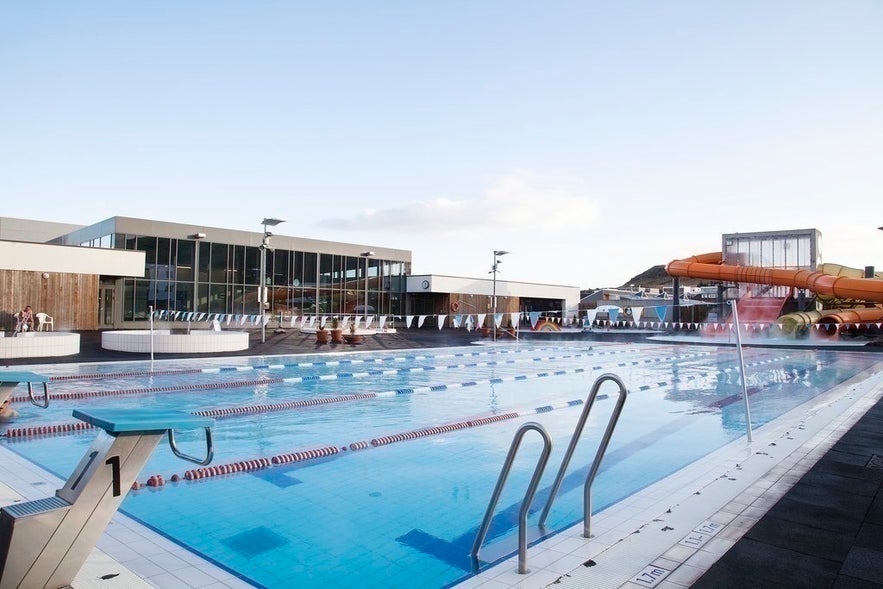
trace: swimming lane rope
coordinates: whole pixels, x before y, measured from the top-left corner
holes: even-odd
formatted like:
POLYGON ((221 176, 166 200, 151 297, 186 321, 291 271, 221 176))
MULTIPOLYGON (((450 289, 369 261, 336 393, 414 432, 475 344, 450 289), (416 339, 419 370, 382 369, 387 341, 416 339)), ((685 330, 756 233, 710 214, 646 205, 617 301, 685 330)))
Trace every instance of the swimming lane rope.
MULTIPOLYGON (((99 380, 113 378, 178 375, 206 373, 214 373, 230 371, 248 371, 266 369, 280 369, 303 368, 322 366, 334 366, 348 364, 382 363, 443 358, 527 353, 549 348, 545 347, 530 347, 512 350, 508 349, 502 349, 455 353, 451 354, 393 356, 388 358, 370 358, 366 359, 358 358, 335 360, 324 360, 313 362, 302 362, 287 364, 272 364, 237 366, 228 366, 208 368, 126 371, 107 373, 99 373, 49 376, 50 382, 56 382, 86 380, 99 380)), ((593 350, 590 345, 586 350, 593 350)))
MULTIPOLYGON (((60 401, 107 397, 139 395, 162 393, 189 392, 197 390, 216 390, 228 388, 238 388, 261 385, 286 383, 290 384, 351 378, 365 378, 375 376, 386 376, 418 372, 494 366, 501 364, 511 364, 576 358, 584 356, 583 354, 554 356, 525 359, 467 363, 438 366, 421 366, 402 368, 375 370, 360 372, 341 372, 333 374, 296 377, 280 377, 274 378, 263 376, 257 379, 216 383, 199 383, 187 385, 174 385, 116 390, 96 391, 78 391, 50 394, 50 399, 60 401)), ((626 349, 585 354, 585 356, 620 354, 627 353, 626 349)), ((29 399, 24 394, 11 397, 11 402, 23 402, 29 399)))
MULTIPOLYGON (((220 465, 206 467, 185 471, 183 480, 193 481, 242 472, 249 472, 289 463, 306 461, 336 455, 348 450, 353 452, 432 436, 486 425, 537 414, 543 414, 559 409, 581 406, 586 402, 582 399, 574 399, 553 404, 464 419, 444 424, 416 429, 349 443, 341 446, 323 446, 309 450, 296 451, 273 456, 248 459, 220 465)), ((690 375, 642 386, 635 390, 643 391, 670 386, 674 384, 697 380, 712 375, 690 375)), ((147 486, 161 486, 164 479, 161 475, 155 475, 147 481, 147 486)), ((747 366, 754 366, 776 362, 787 357, 756 362, 747 366)), ((182 479, 175 473, 170 480, 177 481, 182 479)), ((598 400, 608 399, 607 394, 597 396, 598 400)), ((132 489, 140 489, 143 485, 136 483, 132 489)), ((731 369, 720 369, 718 373, 727 372, 731 369)))
MULTIPOLYGON (((579 373, 609 369, 611 366, 594 366, 589 369, 582 368, 499 377, 457 383, 428 385, 420 387, 408 387, 388 391, 348 394, 255 405, 210 409, 192 412, 196 415, 219 418, 249 415, 288 410, 352 401, 391 397, 419 393, 437 392, 486 384, 494 384, 579 373)), ((8 429, 5 435, 10 438, 22 438, 40 435, 72 433, 92 428, 83 422, 73 422, 61 424, 8 429)), ((618 367, 635 366, 666 361, 680 361, 709 355, 709 352, 689 354, 631 361, 617 363, 618 367)), ((785 357, 763 360, 747 365, 751 367, 779 361, 789 358, 785 357)), ((724 373, 736 369, 726 368, 717 372, 724 373)), ((642 387, 637 390, 647 390, 642 387)))

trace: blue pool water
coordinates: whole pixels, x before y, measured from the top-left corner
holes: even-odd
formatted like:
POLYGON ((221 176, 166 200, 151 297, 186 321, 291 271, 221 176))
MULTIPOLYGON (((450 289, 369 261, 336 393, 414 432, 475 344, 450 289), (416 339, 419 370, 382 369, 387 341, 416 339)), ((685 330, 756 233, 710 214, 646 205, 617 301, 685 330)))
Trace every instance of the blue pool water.
MULTIPOLYGON (((262 469, 132 491, 121 510, 258 586, 275 587, 445 587, 471 575, 469 551, 515 431, 527 421, 541 422, 553 439, 553 452, 534 506, 541 509, 590 387, 598 376, 611 371, 622 378, 631 392, 593 490, 594 509, 603 509, 745 434, 744 408, 734 348, 567 342, 549 346, 492 346, 336 355, 198 360, 146 363, 41 366, 37 371, 55 377, 50 390, 56 397, 47 411, 18 403, 22 416, 14 427, 73 423, 72 409, 137 407, 201 411, 323 400, 324 404, 215 418, 215 466, 317 448, 337 448, 335 455, 262 469), (517 417, 372 447, 371 439, 510 413, 517 417)), ((753 424, 756 428, 862 371, 876 362, 874 355, 806 350, 747 349, 746 358, 753 424)), ((606 383, 546 524, 552 534, 582 520, 582 485, 616 396, 616 387, 606 383)), ((497 554, 515 551, 517 510, 540 450, 538 437, 526 436, 487 539, 497 554)), ((90 431, 3 440, 7 447, 66 479, 97 434, 90 431)), ((176 458, 162 442, 138 480, 160 473, 166 481, 195 467, 176 458)), ((177 433, 184 452, 200 454, 202 433, 177 433)), ((538 512, 528 520, 535 529, 538 512)))

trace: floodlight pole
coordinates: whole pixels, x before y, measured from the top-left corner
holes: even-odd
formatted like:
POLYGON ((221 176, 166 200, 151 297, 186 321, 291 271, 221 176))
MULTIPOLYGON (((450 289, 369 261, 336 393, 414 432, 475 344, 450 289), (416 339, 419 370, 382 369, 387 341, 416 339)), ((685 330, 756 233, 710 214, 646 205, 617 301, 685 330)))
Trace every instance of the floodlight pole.
POLYGON ((266 309, 267 303, 266 270, 266 253, 272 233, 267 231, 267 226, 275 226, 285 222, 284 220, 273 218, 264 218, 262 222, 263 228, 262 241, 259 247, 261 255, 260 260, 260 273, 259 300, 261 315, 261 323, 262 343, 266 342, 266 309))
POLYGON ((492 298, 492 321, 493 341, 496 342, 496 331, 497 327, 496 322, 497 307, 496 288, 496 277, 498 270, 498 265, 501 263, 498 257, 508 254, 509 252, 501 250, 494 250, 492 270, 493 277, 492 298))

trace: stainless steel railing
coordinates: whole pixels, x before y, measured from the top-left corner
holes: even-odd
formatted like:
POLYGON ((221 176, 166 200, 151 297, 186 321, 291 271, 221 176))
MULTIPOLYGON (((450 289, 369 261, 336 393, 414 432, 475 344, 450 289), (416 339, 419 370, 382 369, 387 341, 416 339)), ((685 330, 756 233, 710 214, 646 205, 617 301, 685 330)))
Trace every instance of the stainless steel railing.
POLYGON ((550 436, 542 425, 534 422, 529 422, 524 424, 519 428, 514 437, 483 520, 475 539, 471 553, 473 570, 478 570, 479 566, 478 558, 480 549, 484 541, 499 499, 524 435, 531 430, 537 431, 541 435, 543 442, 543 449, 524 497, 519 512, 519 521, 518 544, 519 548, 518 563, 518 573, 523 574, 529 572, 527 565, 526 519, 532 501, 551 452, 552 444, 550 436))
POLYGON ((619 396, 607 426, 600 443, 584 485, 584 530, 583 535, 586 539, 591 537, 591 486, 598 472, 611 437, 623 408, 628 393, 625 384, 616 374, 607 373, 600 376, 595 382, 590 392, 558 472, 547 502, 539 520, 539 527, 544 527, 552 505, 557 495, 570 462, 596 398, 601 385, 606 381, 614 381, 619 387, 619 396))

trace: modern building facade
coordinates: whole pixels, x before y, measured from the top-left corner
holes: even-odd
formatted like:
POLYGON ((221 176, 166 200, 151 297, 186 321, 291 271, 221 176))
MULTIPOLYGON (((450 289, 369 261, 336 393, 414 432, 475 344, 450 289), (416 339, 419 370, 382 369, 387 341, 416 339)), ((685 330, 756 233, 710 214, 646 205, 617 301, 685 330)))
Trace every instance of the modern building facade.
POLYGON ((261 300, 266 300, 266 313, 278 315, 342 314, 355 312, 365 307, 373 314, 399 314, 403 312, 404 276, 410 271, 411 251, 276 235, 123 217, 114 217, 54 239, 53 243, 95 248, 145 252, 144 276, 136 278, 102 280, 102 314, 110 324, 119 325, 147 320, 150 310, 251 315, 261 313, 261 300), (267 291, 259 290, 263 282, 267 291))
POLYGON ((407 276, 407 287, 408 313, 414 315, 440 316, 457 315, 487 315, 486 324, 491 325, 489 315, 495 311, 504 314, 537 312, 562 316, 570 309, 575 313, 579 300, 579 287, 469 278, 427 274, 407 276))
MULTIPOLYGON (((0 243, 14 244, 26 241, 41 251, 30 266, 37 277, 56 251, 80 252, 96 259, 115 253, 129 261, 125 269, 95 265, 88 296, 77 299, 75 307, 89 306, 89 321, 68 320, 66 329, 144 328, 152 310, 190 315, 256 316, 264 313, 282 321, 294 317, 341 315, 379 316, 489 314, 494 310, 494 294, 498 313, 543 311, 560 312, 576 307, 580 295, 577 287, 433 275, 411 276, 412 253, 408 250, 294 237, 262 231, 244 231, 117 216, 88 226, 77 226, 0 217, 0 243), (131 267, 135 255, 141 268, 131 267), (44 236, 49 243, 38 243, 44 236)), ((66 291, 53 293, 60 298, 70 298, 66 291)), ((0 261, 0 272, 10 267, 0 261)), ((431 320, 426 326, 443 323, 431 320)))

